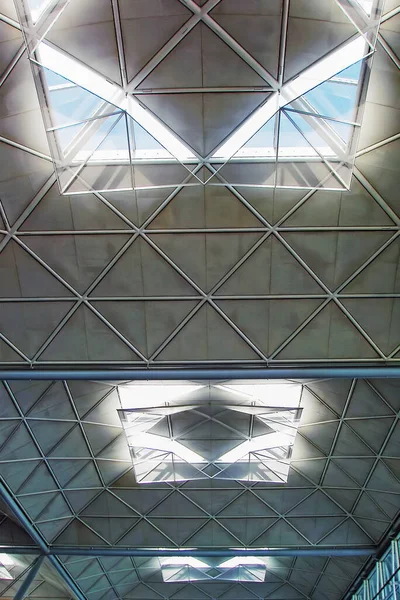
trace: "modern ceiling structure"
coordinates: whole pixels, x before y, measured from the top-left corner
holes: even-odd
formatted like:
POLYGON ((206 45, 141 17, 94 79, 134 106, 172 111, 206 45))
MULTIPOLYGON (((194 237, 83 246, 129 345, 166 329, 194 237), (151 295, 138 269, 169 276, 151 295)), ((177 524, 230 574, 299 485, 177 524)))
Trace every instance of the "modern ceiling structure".
MULTIPOLYGON (((0 599, 153 600, 349 600, 400 529, 400 202, 399 198, 400 90, 400 3, 394 0, 0 0, 0 533, 0 599)), ((387 597, 364 584, 361 600, 387 597)), ((393 579, 392 599, 400 598, 400 581, 393 579)), ((392 542, 393 557, 398 556, 398 542, 392 542)))

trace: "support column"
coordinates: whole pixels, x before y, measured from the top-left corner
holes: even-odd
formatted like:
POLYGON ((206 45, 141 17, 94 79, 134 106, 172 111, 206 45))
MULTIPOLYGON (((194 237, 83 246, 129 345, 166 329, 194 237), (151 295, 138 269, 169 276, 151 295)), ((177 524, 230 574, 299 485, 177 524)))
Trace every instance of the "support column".
POLYGON ((38 574, 44 560, 45 556, 41 555, 35 560, 37 561, 33 563, 22 584, 14 596, 14 600, 23 600, 27 595, 29 589, 35 578, 38 574))

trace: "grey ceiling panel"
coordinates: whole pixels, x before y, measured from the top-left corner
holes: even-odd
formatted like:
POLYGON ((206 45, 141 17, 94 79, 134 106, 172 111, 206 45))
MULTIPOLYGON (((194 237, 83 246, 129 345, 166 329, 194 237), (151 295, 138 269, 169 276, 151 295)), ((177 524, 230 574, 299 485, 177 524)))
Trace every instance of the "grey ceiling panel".
MULTIPOLYGON (((255 365, 339 363, 398 364, 400 359, 399 177, 399 2, 389 0, 377 45, 358 146, 357 169, 349 191, 288 190, 253 187, 269 178, 267 165, 228 165, 208 183, 203 182, 213 173, 204 166, 196 178, 181 164, 136 165, 133 171, 137 190, 59 194, 33 78, 12 2, 0 0, 0 363, 4 366, 170 365, 241 364, 255 365)), ((109 547, 250 546, 362 546, 381 542, 398 514, 400 493, 399 390, 395 382, 378 380, 309 382, 303 392, 303 413, 287 485, 197 480, 174 486, 161 482, 145 488, 136 482, 127 445, 116 410, 120 404, 115 386, 92 382, 56 382, 0 384, 0 475, 47 543, 109 547)), ((285 2, 265 0, 178 1, 108 0, 84 3, 72 0, 49 30, 49 40, 111 80, 129 87, 140 103, 194 150, 204 156, 224 141, 268 98, 275 79, 293 77, 355 33, 355 28, 335 1, 291 0, 286 31, 285 2), (282 31, 287 33, 286 53, 281 45, 282 31)), ((264 583, 164 583, 161 566, 142 559, 63 557, 64 565, 89 599, 148 599, 341 600, 366 562, 364 557, 270 559, 264 583)), ((38 598, 70 598, 46 563, 30 596, 38 598)), ((12 519, 0 516, 1 543, 27 545, 32 542, 12 519)), ((30 558, 16 568, 16 582, 0 583, 0 596, 13 598, 30 558)))

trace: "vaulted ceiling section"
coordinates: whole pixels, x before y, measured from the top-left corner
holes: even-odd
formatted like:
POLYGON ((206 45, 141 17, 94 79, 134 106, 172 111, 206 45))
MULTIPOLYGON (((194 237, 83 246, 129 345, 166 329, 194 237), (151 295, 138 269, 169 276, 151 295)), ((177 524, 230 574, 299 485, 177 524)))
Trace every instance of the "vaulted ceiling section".
MULTIPOLYGON (((400 205, 399 194, 400 108, 400 7, 397 0, 385 0, 374 55, 365 63, 370 71, 350 190, 302 186, 294 163, 283 162, 287 188, 272 185, 267 162, 235 159, 217 166, 210 158, 277 90, 363 31, 368 3, 355 0, 56 0, 47 2, 0 0, 0 369, 109 367, 215 367, 400 365, 400 205), (46 98, 40 93, 34 47, 41 39, 130 96, 194 154, 193 162, 139 160, 129 166, 132 189, 99 189, 100 172, 82 168, 77 189, 63 190, 46 117, 46 98), (28 29, 24 19, 28 12, 40 15, 28 29)), ((395 530, 400 504, 400 383, 379 377, 371 379, 302 380, 302 413, 286 484, 214 479, 138 484, 127 439, 117 410, 121 409, 119 382, 81 381, 0 381, 0 477, 5 495, 20 511, 20 521, 7 504, 0 506, 0 546, 21 548, 9 570, 13 580, 0 579, 0 597, 13 598, 40 558, 34 554, 38 539, 48 553, 26 591, 30 598, 166 600, 342 600, 371 560, 356 549, 378 549, 395 530), (265 581, 164 581, 161 558, 96 555, 96 550, 138 548, 182 549, 283 548, 299 551, 297 556, 265 557, 265 581), (339 550, 332 556, 302 555, 300 551, 324 548, 339 550), (67 550, 75 547, 94 548, 92 556, 69 556, 67 550), (58 558, 51 555, 52 546, 68 549, 58 558), (355 549, 354 556, 338 556, 345 549, 355 549)), ((212 398, 214 382, 204 382, 212 398)))

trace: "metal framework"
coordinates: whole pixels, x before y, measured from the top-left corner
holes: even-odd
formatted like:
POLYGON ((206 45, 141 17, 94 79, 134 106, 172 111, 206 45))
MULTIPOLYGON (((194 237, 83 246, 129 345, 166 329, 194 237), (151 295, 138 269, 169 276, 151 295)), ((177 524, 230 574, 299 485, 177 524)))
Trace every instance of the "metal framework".
MULTIPOLYGON (((59 546, 51 546, 42 556, 108 556, 125 557, 129 556, 136 557, 232 557, 246 557, 253 556, 257 557, 312 556, 328 557, 335 556, 339 557, 354 556, 376 556, 376 546, 345 548, 330 547, 314 548, 300 548, 248 549, 217 549, 213 548, 195 549, 184 549, 112 548, 98 548, 94 549, 74 546, 63 547, 59 546)), ((22 554, 31 555, 42 554, 43 550, 29 546, 21 547, 15 546, 0 546, 1 551, 14 555, 22 554)))
POLYGON ((29 570, 22 584, 15 595, 13 600, 22 600, 28 595, 28 591, 36 576, 37 576, 45 558, 44 555, 40 555, 36 561, 33 564, 29 570))
POLYGON ((46 556, 58 574, 77 600, 85 600, 85 596, 71 577, 59 557, 67 556, 96 557, 186 557, 251 557, 331 557, 374 556, 377 550, 375 546, 366 547, 342 548, 329 547, 317 548, 312 548, 247 549, 203 549, 199 550, 171 549, 156 549, 122 548, 94 549, 72 546, 64 547, 49 546, 35 528, 4 485, 0 480, 0 497, 22 525, 26 531, 37 545, 37 547, 0 546, 0 551, 16 555, 22 554, 26 555, 39 554, 38 558, 33 562, 24 579, 15 597, 18 600, 24 599, 46 556))
MULTIPOLYGON (((312 544, 312 538, 307 542, 313 545, 309 547, 300 546, 302 547, 278 548, 262 548, 252 549, 252 544, 249 544, 247 548, 243 548, 239 551, 232 548, 236 545, 233 543, 231 547, 218 548, 203 547, 192 550, 183 550, 172 548, 166 548, 160 551, 158 547, 149 548, 131 547, 121 547, 116 544, 110 547, 80 547, 73 544, 66 546, 57 543, 53 544, 44 541, 43 537, 37 532, 37 527, 41 528, 41 523, 34 525, 31 519, 20 506, 19 502, 24 502, 25 498, 24 494, 17 498, 13 497, 7 489, 5 485, 2 485, 1 498, 13 512, 18 520, 22 523, 35 542, 36 546, 26 547, 17 547, 3 546, 0 551, 12 554, 34 554, 38 553, 46 555, 67 583, 75 585, 66 569, 68 565, 63 559, 63 557, 69 561, 73 560, 73 556, 77 560, 88 560, 92 557, 98 557, 92 559, 97 561, 108 557, 138 559, 162 557, 181 556, 191 556, 200 558, 203 556, 218 557, 245 556, 258 556, 267 559, 291 558, 295 560, 324 558, 325 557, 327 561, 340 560, 345 557, 357 559, 362 559, 363 557, 374 556, 378 550, 377 545, 371 544, 372 545, 358 544, 353 546, 349 545, 340 547, 334 545, 312 544)), ((54 473, 54 468, 58 473, 60 469, 56 465, 54 459, 50 458, 43 453, 41 449, 41 437, 37 440, 31 427, 35 423, 29 419, 25 419, 26 426, 35 440, 35 443, 42 456, 43 463, 47 465, 50 473, 54 473)), ((354 379, 349 385, 349 390, 344 411, 346 414, 346 408, 351 401, 358 382, 354 379)), ((399 421, 400 415, 397 415, 388 432, 382 447, 384 449, 399 421)), ((242 493, 250 494, 250 496, 255 498, 259 497, 260 492, 254 488, 243 488, 242 493)), ((343 432, 348 427, 342 416, 340 422, 340 426, 336 435, 336 439, 339 438, 341 428, 343 432)), ((304 384, 309 386, 311 391, 314 384, 325 384, 323 380, 313 380, 304 384)), ((65 498, 65 502, 69 502, 68 497, 68 493, 60 485, 60 494, 65 498)), ((179 497, 186 498, 185 490, 176 489, 173 493, 177 493, 179 497)), ((115 494, 115 490, 111 488, 107 495, 115 500, 119 497, 115 494)), ((332 448, 324 470, 326 470, 334 455, 334 452, 332 448)), ((357 420, 363 422, 368 426, 368 417, 362 417, 357 420)), ((80 457, 75 456, 73 461, 85 461, 84 456, 80 457)), ((368 388, 376 390, 369 382, 363 393, 365 395, 368 388)), ((377 455, 375 462, 378 463, 383 451, 382 449, 377 455)), ((157 486, 153 488, 154 493, 158 493, 163 489, 157 486)), ((58 384, 54 381, 49 388, 50 392, 58 384)), ((14 396, 10 387, 11 384, 6 383, 7 390, 14 396)), ((320 503, 329 491, 321 488, 324 492, 324 496, 320 498, 320 503)), ((309 496, 311 490, 306 490, 302 497, 309 496)), ((354 524, 358 521, 352 514, 350 518, 354 524)), ((148 517, 143 514, 143 523, 148 522, 148 517)), ((281 513, 280 517, 285 521, 288 517, 281 513)), ((79 422, 80 430, 85 431, 84 426, 79 422)), ((327 519, 331 518, 327 509, 325 517, 327 519)), ((386 380, 384 379, 379 381, 391 383, 390 379, 386 380)), ((71 393, 67 383, 64 388, 71 393)), ((56 522, 56 519, 51 519, 46 523, 56 522)), ((14 467, 17 467, 19 461, 14 462, 14 467)), ((266 503, 265 510, 270 510, 270 508, 266 503)), ((209 519, 214 519, 213 515, 209 514, 209 519)), ((18 408, 18 402, 15 400, 15 407, 18 408)), ((192 544, 188 540, 187 545, 192 547, 192 544)), ((174 544, 173 538, 170 538, 170 543, 174 544)), ((110 397, 110 392, 106 393, 106 397, 110 397)), ((39 400, 46 397, 46 392, 39 400)), ((383 397, 376 396, 377 401, 383 397)), ((371 478, 373 471, 373 467, 369 476, 371 478)), ((319 518, 325 518, 320 513, 319 518)), ((162 507, 162 500, 158 503, 162 507)), ((232 501, 227 504, 228 508, 232 501)), ((43 389, 47 390, 46 385, 43 389)), ((114 389, 111 385, 110 390, 114 389)), ((40 421, 44 424, 45 420, 40 421)), ((84 594, 79 597, 83 598, 84 594)), ((91 529, 93 533, 96 531, 91 529)), ((330 383, 333 385, 334 381, 330 383)), ((62 465, 62 458, 60 465, 62 465)), ((179 502, 177 497, 176 501, 179 502)))
MULTIPOLYGON (((294 582, 289 591, 307 600, 318 590, 319 583, 334 573, 335 560, 375 557, 378 547, 374 542, 387 523, 398 497, 398 477, 385 464, 395 460, 392 444, 399 425, 400 413, 376 381, 363 382, 358 378, 399 380, 400 340, 389 348, 350 303, 397 303, 400 298, 397 288, 350 291, 353 284, 399 246, 400 220, 394 204, 376 182, 368 181, 361 159, 399 141, 400 133, 382 128, 382 135, 358 150, 360 162, 354 173, 354 184, 369 200, 381 218, 339 222, 290 224, 317 198, 318 188, 302 194, 276 218, 266 217, 261 207, 247 198, 245 188, 235 187, 221 171, 215 175, 220 190, 226 190, 243 210, 254 218, 255 225, 216 224, 179 227, 179 222, 158 221, 179 199, 188 180, 170 188, 154 185, 154 192, 169 191, 141 222, 102 193, 88 187, 93 198, 111 217, 116 226, 96 225, 91 230, 83 224, 66 228, 32 226, 29 221, 44 204, 57 179, 51 174, 14 216, 0 200, 0 253, 14 249, 32 262, 34 274, 39 270, 58 283, 63 292, 55 297, 44 288, 30 298, 14 292, 0 299, 5 312, 9 306, 28 313, 27 323, 34 323, 36 306, 47 310, 68 303, 68 308, 32 350, 24 348, 24 342, 1 328, 0 347, 8 350, 0 374, 12 406, 11 415, 21 423, 19 431, 25 430, 38 461, 52 480, 52 493, 65 505, 65 531, 70 519, 106 545, 112 542, 73 504, 67 484, 60 483, 63 455, 54 456, 42 447, 44 437, 36 433, 36 427, 68 427, 68 418, 85 445, 85 451, 72 459, 80 466, 89 463, 99 484, 94 483, 95 494, 121 504, 133 516, 128 535, 135 533, 136 521, 176 547, 174 533, 165 533, 159 520, 153 518, 149 506, 136 514, 112 484, 129 471, 127 466, 112 450, 113 439, 105 447, 111 458, 104 460, 90 437, 90 428, 100 432, 100 423, 84 420, 70 383, 59 384, 72 413, 67 419, 36 418, 20 402, 12 382, 52 381, 35 401, 35 408, 55 387, 54 380, 76 381, 258 379, 303 379, 311 399, 329 420, 315 423, 316 438, 305 428, 302 440, 319 458, 312 459, 305 453, 292 472, 302 481, 292 492, 299 497, 292 506, 300 508, 315 496, 332 504, 341 515, 331 530, 317 533, 318 540, 282 507, 273 506, 254 486, 228 489, 227 510, 238 501, 261 502, 262 510, 274 516, 249 534, 249 549, 213 548, 202 547, 190 551, 182 550, 117 546, 128 532, 119 532, 111 547, 96 548, 48 543, 39 529, 58 525, 58 516, 34 519, 24 505, 35 494, 2 486, 0 495, 32 538, 36 546, 3 546, 0 551, 39 557, 16 597, 22 598, 44 555, 76 597, 83 600, 85 595, 67 569, 68 556, 94 562, 108 582, 113 597, 119 597, 117 589, 100 558, 151 558, 159 556, 256 556, 286 560, 288 571, 278 585, 285 586, 296 569, 308 574, 301 560, 320 559, 318 575, 307 593, 294 582), (209 287, 199 281, 177 255, 173 256, 162 245, 163 236, 173 235, 178 242, 191 235, 212 239, 227 238, 233 234, 257 236, 209 287), (188 286, 190 296, 178 290, 121 295, 114 291, 110 297, 98 287, 139 242, 188 286), (253 355, 244 358, 200 359, 164 358, 164 352, 205 309, 210 309, 253 355), (223 285, 248 266, 265 244, 276 244, 317 289, 257 293, 247 290, 227 292, 223 285), (373 353, 360 356, 328 358, 284 358, 284 351, 332 308, 339 314, 373 353), (245 302, 316 302, 308 314, 272 349, 264 347, 227 309, 227 302, 245 302), (166 302, 183 303, 189 300, 194 304, 151 350, 143 349, 113 317, 102 312, 108 300, 122 307, 124 302, 151 302, 159 305, 161 313, 166 302), (295 235, 335 237, 337 241, 344 236, 365 240, 377 236, 378 242, 347 271, 339 284, 331 283, 294 241, 295 235), (127 359, 79 357, 72 362, 52 355, 54 344, 84 310, 131 354, 127 359), (35 241, 61 240, 64 235, 79 244, 87 238, 102 248, 125 235, 122 245, 79 286, 35 241), (381 433, 380 446, 368 432, 372 417, 363 411, 348 419, 346 411, 353 406, 358 389, 385 407, 383 418, 373 418, 381 433), (305 546, 250 550, 254 540, 263 539, 274 519, 305 546), (349 379, 341 409, 317 395, 312 379, 349 379), (339 548, 333 543, 324 546, 324 538, 344 530, 352 527, 365 542, 339 548), (350 455, 344 440, 341 455, 335 451, 347 434, 366 452, 366 459, 350 455), (334 471, 346 481, 343 496, 334 496, 335 486, 322 484, 334 471), (357 467, 349 469, 352 459, 355 465, 369 464, 361 484, 357 467), (376 474, 380 467, 387 470, 384 485, 376 474), (378 514, 365 519, 363 511, 369 508, 378 514), (110 479, 104 466, 117 472, 110 479), (388 489, 386 505, 380 502, 388 489)), ((210 0, 201 6, 192 0, 179 0, 192 13, 189 19, 130 80, 127 74, 119 1, 111 0, 122 86, 144 101, 158 96, 175 97, 232 93, 269 93, 283 86, 290 2, 283 0, 278 72, 275 77, 214 18, 212 11, 222 0, 210 0), (260 85, 139 88, 150 74, 169 57, 200 23, 207 27, 262 80, 260 85)), ((0 143, 18 155, 51 166, 52 158, 32 139, 20 138, 5 127, 0 143)), ((197 512, 202 508, 195 497, 201 490, 155 487, 154 494, 165 494, 151 509, 162 511, 167 502, 191 502, 197 512)), ((382 600, 386 595, 384 565, 380 565, 354 600, 382 600)), ((0 86, 5 90, 26 59, 26 47, 22 43, 0 75, 0 86)), ((379 51, 394 69, 400 68, 400 60, 383 29, 377 40, 379 51)), ((213 509, 205 508, 202 520, 232 536, 213 509)), ((0 14, 0 23, 18 34, 22 26, 9 15, 0 14)), ((11 463, 16 470, 26 468, 27 479, 36 477, 24 456, 11 463)), ((354 11, 356 0, 331 0, 336 6, 354 11)), ((400 14, 398 6, 382 17, 383 25, 400 14)), ((389 588, 395 599, 400 597, 393 573, 389 588)), ((238 533, 231 544, 245 544, 238 533)), ((332 519, 327 508, 319 521, 332 519)), ((64 434, 60 434, 53 447, 61 446, 64 434)), ((0 458, 2 470, 10 458, 0 458)), ((190 545, 191 531, 182 543, 190 545)), ((108 404, 102 397, 97 406, 108 404)), ((104 426, 112 432, 112 421, 104 426)), ((352 253, 360 249, 355 241, 352 253)), ((230 521, 240 523, 240 515, 230 521)), ((129 570, 135 571, 133 559, 129 570)))
MULTIPOLYGON (((4 211, 2 213, 5 229, 0 232, 5 236, 0 243, 0 251, 4 250, 11 241, 31 257, 66 289, 66 296, 50 297, 45 295, 32 298, 7 297, 2 301, 18 305, 22 301, 34 304, 45 302, 57 303, 74 302, 53 330, 31 355, 23 350, 4 333, 0 333, 0 339, 18 356, 18 360, 5 361, 11 366, 17 366, 21 360, 30 366, 58 367, 62 361, 43 357, 59 334, 67 329, 73 317, 87 309, 94 319, 98 319, 132 354, 132 359, 123 360, 125 365, 150 367, 156 364, 172 366, 177 363, 189 366, 199 361, 190 360, 168 361, 162 359, 163 352, 179 335, 182 330, 207 307, 213 310, 249 348, 254 358, 245 358, 241 361, 255 366, 288 364, 289 360, 280 358, 287 347, 295 340, 327 310, 338 310, 376 356, 372 358, 362 357, 364 363, 398 363, 400 344, 388 351, 382 348, 368 331, 366 325, 347 307, 350 300, 395 300, 400 296, 396 293, 348 293, 348 286, 387 251, 393 250, 399 241, 399 218, 388 204, 358 170, 354 176, 389 218, 392 223, 376 226, 286 226, 285 221, 293 215, 313 196, 315 190, 307 193, 274 224, 246 200, 242 192, 218 174, 221 185, 232 193, 236 199, 258 219, 260 227, 227 228, 223 227, 170 229, 153 227, 152 223, 162 211, 168 207, 182 190, 181 184, 174 187, 159 207, 139 227, 102 194, 89 189, 101 203, 123 222, 122 229, 24 231, 24 225, 54 183, 56 178, 51 176, 16 221, 11 226, 4 211), (197 303, 156 349, 146 354, 98 308, 109 298, 96 294, 96 288, 139 240, 143 241, 193 289, 190 298, 197 303), (260 237, 211 289, 205 289, 157 244, 159 237, 166 233, 175 235, 202 234, 213 235, 236 233, 258 233, 260 237), (387 233, 387 239, 337 287, 329 286, 292 245, 286 234, 313 233, 383 232, 387 233), (251 295, 221 293, 224 284, 256 255, 263 244, 272 241, 281 244, 300 268, 305 270, 320 289, 320 293, 251 295), (102 236, 125 235, 130 236, 122 247, 85 290, 79 290, 31 246, 31 240, 38 236, 54 236, 58 235, 91 236, 100 240, 102 236), (221 303, 235 300, 247 301, 258 300, 314 300, 319 301, 309 315, 271 352, 267 352, 221 307, 221 303)), ((219 3, 213 0, 200 7, 193 1, 181 2, 194 14, 191 18, 135 77, 128 85, 130 91, 145 93, 138 86, 200 22, 204 23, 255 71, 265 80, 270 89, 275 89, 280 84, 211 17, 210 12, 219 3)), ((130 301, 187 301, 188 296, 177 294, 160 296, 156 295, 114 297, 115 302, 130 301)), ((1 141, 30 154, 52 160, 35 150, 2 136, 1 141)), ((1 83, 6 82, 23 55, 23 45, 4 75, 1 83)), ((123 64, 121 31, 117 27, 117 37, 121 64, 123 64)), ((281 31, 286 34, 288 5, 286 1, 281 31)), ((102 364, 100 360, 77 360, 75 365, 102 364)), ((0 15, 4 22, 15 28, 21 27, 15 20, 0 15)), ((286 36, 282 37, 280 72, 281 79, 286 36)), ((380 44, 392 61, 394 56, 388 45, 380 44)), ((378 143, 379 148, 397 138, 392 136, 378 143)), ((349 2, 339 2, 341 8, 347 10, 355 3, 349 2)), ((349 362, 348 358, 335 358, 330 361, 340 364, 349 362)), ((320 364, 323 360, 310 357, 305 363, 320 364)), ((394 9, 383 18, 384 22, 397 13, 394 9)), ((159 93, 180 93, 176 89, 163 90, 159 93)), ((118 22, 117 6, 114 1, 114 14, 118 22)), ((235 364, 235 360, 225 359, 224 364, 235 364)), ((211 93, 223 88, 209 88, 211 93)), ((371 151, 374 147, 364 149, 361 153, 371 151)))
MULTIPOLYGON (((8 507, 18 520, 37 546, 41 555, 38 559, 21 587, 25 588, 23 594, 28 589, 31 582, 39 570, 44 556, 48 555, 48 546, 21 509, 12 497, 4 484, 0 480, 0 496, 3 501, 8 507)), ((85 600, 84 596, 66 570, 56 556, 49 555, 50 562, 61 578, 71 590, 72 594, 79 600, 85 600)), ((25 597, 22 594, 21 598, 25 597)))
POLYGON ((399 596, 400 590, 400 561, 399 554, 400 536, 398 535, 391 543, 381 558, 377 561, 369 574, 360 585, 358 590, 351 596, 351 600, 374 600, 379 598, 383 600, 390 599, 396 600, 399 596))
MULTIPOLYGON (((135 176, 133 166, 136 162, 134 141, 130 142, 130 130, 134 131, 134 123, 122 116, 127 115, 134 118, 138 110, 142 110, 138 104, 133 111, 135 101, 131 95, 167 54, 175 47, 174 38, 180 43, 201 21, 222 40, 263 79, 271 86, 272 94, 260 110, 264 111, 270 103, 274 105, 273 111, 267 110, 268 116, 265 121, 277 114, 271 145, 272 156, 266 161, 274 161, 276 171, 278 161, 286 156, 280 147, 283 138, 282 123, 291 126, 291 137, 298 136, 312 153, 311 161, 306 161, 306 169, 300 162, 295 168, 299 175, 291 184, 295 187, 315 188, 328 187, 348 189, 350 181, 356 146, 356 133, 359 123, 350 122, 340 115, 330 116, 323 114, 307 100, 307 92, 317 85, 323 83, 324 79, 304 74, 305 85, 302 81, 303 75, 284 84, 283 76, 287 38, 289 4, 285 1, 282 11, 278 78, 274 77, 264 68, 222 27, 212 17, 210 12, 220 4, 220 0, 210 0, 200 7, 191 0, 183 0, 184 4, 192 15, 188 23, 166 44, 153 61, 148 62, 143 73, 139 73, 129 83, 126 75, 123 36, 118 3, 113 1, 113 13, 116 30, 116 40, 121 76, 122 87, 116 87, 108 100, 88 85, 88 90, 98 95, 105 102, 81 122, 82 130, 63 152, 59 147, 64 145, 54 132, 60 128, 53 123, 52 110, 47 111, 51 86, 46 93, 45 72, 35 69, 38 91, 44 110, 44 115, 56 170, 63 193, 73 193, 89 191, 80 177, 86 166, 90 170, 89 159, 93 157, 98 168, 102 163, 95 159, 95 153, 103 142, 90 149, 90 156, 77 168, 73 168, 74 161, 90 136, 101 128, 105 116, 111 112, 115 116, 113 106, 123 110, 116 121, 126 122, 125 140, 128 165, 121 189, 135 188, 135 176), (299 116, 329 147, 328 154, 311 141, 302 125, 295 120, 299 116), (355 128, 347 143, 328 125, 335 121, 355 128), (312 172, 314 159, 320 164, 309 181, 307 171, 312 172)), ((69 4, 63 0, 46 8, 36 24, 32 19, 28 0, 17 3, 29 53, 34 63, 51 69, 42 56, 46 47, 43 43, 50 29, 69 4)), ((359 36, 359 41, 365 42, 365 50, 352 61, 367 57, 374 51, 381 14, 381 4, 376 0, 369 15, 358 5, 354 6, 352 2, 337 0, 338 4, 354 27, 359 36)), ((236 148, 228 151, 228 155, 210 152, 205 157, 191 150, 185 160, 172 150, 170 156, 183 166, 195 180, 204 185, 218 174, 231 159, 240 158, 236 148), (198 177, 197 172, 204 165, 211 173, 205 180, 198 177), (188 158, 194 159, 195 168, 188 168, 188 158)), ((358 102, 362 103, 365 98, 366 84, 370 70, 364 60, 359 78, 361 87, 356 94, 358 102)), ((266 185, 274 187, 292 187, 284 181, 288 177, 283 172, 279 179, 274 173, 273 182, 266 185)), ((331 73, 326 75, 325 80, 336 74, 342 61, 337 57, 331 73)), ((115 167, 104 163, 103 168, 112 180, 115 167)), ((342 48, 344 59, 343 67, 349 66, 346 61, 353 53, 342 48)), ((246 142, 260 129, 260 122, 253 131, 247 135, 246 142)), ((114 118, 105 139, 117 124, 114 118)), ((62 63, 62 53, 59 60, 49 61, 53 63, 62 63)), ((354 115, 360 116, 360 110, 353 110, 354 115)), ((183 145, 175 136, 175 144, 183 145)), ((170 152, 170 148, 167 143, 163 146, 170 152)), ((229 139, 222 147, 227 147, 230 143, 229 139)), ((258 158, 250 154, 250 161, 258 158)), ((90 69, 87 76, 85 80, 90 79, 90 69)), ((233 137, 243 128, 239 127, 233 137)), ((70 126, 63 124, 60 129, 70 126)), ((55 51, 47 47, 50 53, 55 51)), ((103 86, 108 85, 104 79, 103 86)), ((190 185, 183 181, 182 185, 190 185)))

